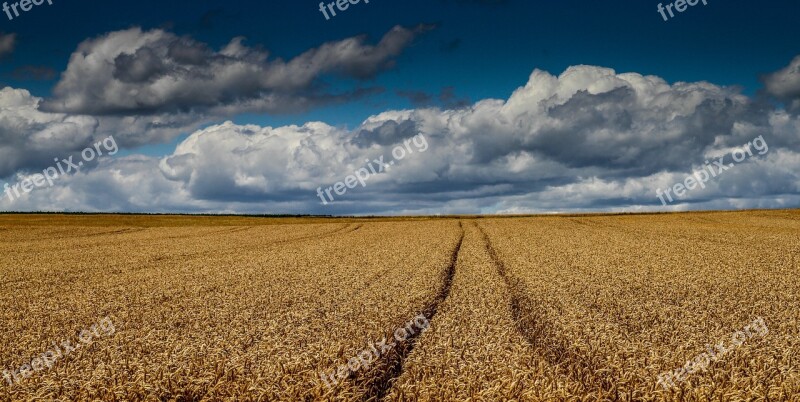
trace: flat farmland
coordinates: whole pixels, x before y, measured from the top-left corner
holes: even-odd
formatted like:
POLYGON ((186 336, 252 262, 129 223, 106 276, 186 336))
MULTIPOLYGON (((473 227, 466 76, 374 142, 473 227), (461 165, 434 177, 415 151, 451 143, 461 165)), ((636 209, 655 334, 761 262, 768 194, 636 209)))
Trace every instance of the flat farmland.
POLYGON ((748 211, 681 214, 347 219, 104 215, 1 215, 0 229, 0 400, 257 401, 428 401, 567 400, 571 401, 800 400, 800 211, 748 211))

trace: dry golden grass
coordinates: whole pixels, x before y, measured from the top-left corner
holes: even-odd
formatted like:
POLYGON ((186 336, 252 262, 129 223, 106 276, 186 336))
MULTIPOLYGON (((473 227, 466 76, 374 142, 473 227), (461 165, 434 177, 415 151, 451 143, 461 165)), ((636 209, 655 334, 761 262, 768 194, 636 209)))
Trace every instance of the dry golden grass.
POLYGON ((738 213, 702 213, 651 215, 412 219, 240 218, 236 217, 5 215, 0 218, 0 370, 14 370, 108 315, 117 330, 12 386, 0 377, 0 400, 334 400, 341 401, 390 400, 573 400, 590 401, 613 400, 800 400, 800 211, 754 211, 738 213), (694 373, 672 390, 657 385, 658 374, 676 369, 758 317, 764 317, 769 333, 749 340, 703 372, 694 373), (330 372, 422 312, 430 320, 430 329, 407 340, 366 368, 354 372, 332 388, 320 381, 320 372, 330 372))

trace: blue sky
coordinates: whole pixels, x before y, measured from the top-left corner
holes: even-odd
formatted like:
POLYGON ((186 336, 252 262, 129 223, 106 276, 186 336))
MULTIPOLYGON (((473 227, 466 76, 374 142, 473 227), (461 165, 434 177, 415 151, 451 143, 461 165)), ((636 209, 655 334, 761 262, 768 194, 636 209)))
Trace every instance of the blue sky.
MULTIPOLYGON (((386 111, 435 107, 443 110, 456 109, 487 99, 508 100, 517 88, 524 87, 535 68, 557 76, 572 66, 585 65, 612 68, 617 74, 630 72, 660 77, 668 83, 706 81, 721 88, 732 86, 754 103, 761 99, 764 86, 761 77, 786 67, 800 52, 796 30, 800 3, 782 0, 763 7, 750 1, 702 2, 665 23, 657 10, 658 1, 627 0, 610 2, 568 0, 557 2, 509 0, 452 0, 404 1, 372 0, 369 4, 359 3, 327 21, 318 9, 319 1, 177 1, 101 2, 81 0, 54 0, 52 5, 40 5, 14 19, 0 18, 0 32, 14 36, 14 49, 0 58, 0 84, 29 91, 31 96, 46 99, 57 97, 53 90, 70 64, 70 57, 82 42, 133 28, 164 31, 177 38, 186 37, 219 52, 236 37, 245 37, 244 46, 269 52, 269 59, 289 60, 326 43, 366 35, 365 44, 375 44, 395 26, 410 27, 426 26, 389 61, 392 67, 362 76, 322 73, 313 80, 313 88, 329 94, 368 88, 370 94, 336 102, 280 110, 231 108, 231 112, 204 114, 201 122, 163 135, 147 135, 125 141, 117 158, 141 155, 156 158, 168 156, 194 132, 229 120, 237 124, 277 127, 316 121, 347 131, 361 131, 364 120, 386 111)), ((20 164, 20 171, 42 167, 40 163, 20 164)), ((95 112, 68 110, 74 115, 91 115, 95 112)), ((125 203, 109 208, 113 210, 129 208, 125 203)), ((777 111, 786 108, 773 98, 777 111)))
MULTIPOLYGON (((420 39, 398 61, 398 67, 374 82, 390 90, 410 88, 434 93, 449 85, 456 88, 459 95, 473 99, 508 96, 536 67, 556 74, 571 65, 586 64, 610 67, 620 72, 631 71, 660 76, 671 82, 708 80, 721 85, 742 85, 749 94, 760 88, 759 75, 779 69, 800 52, 796 28, 800 3, 788 1, 773 3, 768 7, 754 5, 752 1, 735 0, 694 7, 665 23, 656 11, 657 1, 590 2, 583 0, 569 0, 558 2, 530 1, 400 1, 376 0, 369 4, 359 3, 327 22, 318 10, 319 1, 240 1, 100 2, 84 0, 55 0, 53 6, 39 6, 11 21, 0 19, 1 31, 18 33, 18 51, 0 65, 4 84, 27 87, 37 96, 46 96, 58 77, 42 82, 15 79, 11 72, 25 65, 45 65, 61 73, 77 45, 87 38, 134 26, 149 28, 169 27, 175 34, 188 35, 214 46, 223 46, 236 36, 246 36, 248 44, 264 46, 277 56, 288 58, 327 41, 365 33, 376 39, 394 25, 437 24, 437 28, 420 39)), ((374 102, 362 102, 342 108, 284 117, 247 117, 248 121, 287 123, 322 118, 335 123, 357 125, 363 118, 385 107, 409 106, 407 100, 396 96, 383 96, 374 102)))

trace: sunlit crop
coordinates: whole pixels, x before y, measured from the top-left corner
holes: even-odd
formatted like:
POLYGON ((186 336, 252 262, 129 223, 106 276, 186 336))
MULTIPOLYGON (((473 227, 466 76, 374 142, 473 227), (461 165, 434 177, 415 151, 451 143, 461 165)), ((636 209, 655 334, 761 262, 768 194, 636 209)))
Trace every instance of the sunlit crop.
POLYGON ((421 219, 365 219, 12 215, 0 217, 0 371, 13 372, 66 339, 77 339, 101 319, 113 324, 114 331, 99 332, 88 343, 17 381, 0 383, 0 400, 335 400, 340 401, 601 400, 795 400, 800 397, 800 212, 794 211, 736 213, 421 219), (676 371, 722 342, 730 349, 720 358, 665 387, 658 382, 661 374, 676 371), (745 330, 750 335, 733 349, 731 335, 745 330))

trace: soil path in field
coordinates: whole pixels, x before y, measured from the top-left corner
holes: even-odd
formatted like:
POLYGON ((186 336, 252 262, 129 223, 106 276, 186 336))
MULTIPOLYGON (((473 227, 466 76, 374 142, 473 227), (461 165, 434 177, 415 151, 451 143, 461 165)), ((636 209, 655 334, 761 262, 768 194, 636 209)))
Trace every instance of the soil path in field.
POLYGON ((529 400, 545 386, 534 387, 535 381, 531 367, 536 366, 530 346, 515 329, 509 306, 511 302, 505 283, 495 267, 484 244, 482 235, 475 223, 467 221, 464 225, 465 236, 457 262, 450 295, 441 305, 436 320, 431 321, 429 330, 423 334, 412 354, 407 357, 402 371, 389 391, 385 400, 529 400), (493 379, 490 385, 486 382, 488 378, 493 379))
POLYGON ((547 301, 527 288, 523 280, 511 273, 493 245, 486 231, 478 225, 482 240, 495 268, 506 284, 511 301, 511 311, 517 330, 540 355, 553 366, 562 368, 561 373, 582 384, 587 391, 608 394, 614 387, 615 379, 614 371, 603 357, 587 353, 576 347, 574 340, 559 331, 558 327, 547 318, 546 308, 547 301))
MULTIPOLYGON (((379 401, 383 400, 396 380, 403 372, 405 363, 408 357, 413 351, 419 340, 422 331, 417 331, 402 342, 398 342, 396 346, 387 357, 381 369, 372 377, 361 378, 358 382, 367 387, 368 391, 364 396, 363 401, 379 401)), ((449 263, 441 277, 442 286, 434 299, 427 303, 422 310, 422 314, 427 318, 431 326, 436 324, 434 320, 441 304, 449 297, 458 260, 465 235, 463 224, 460 220, 458 224, 461 233, 459 239, 451 255, 449 263)), ((396 328, 402 328, 406 323, 397 323, 396 328)))

